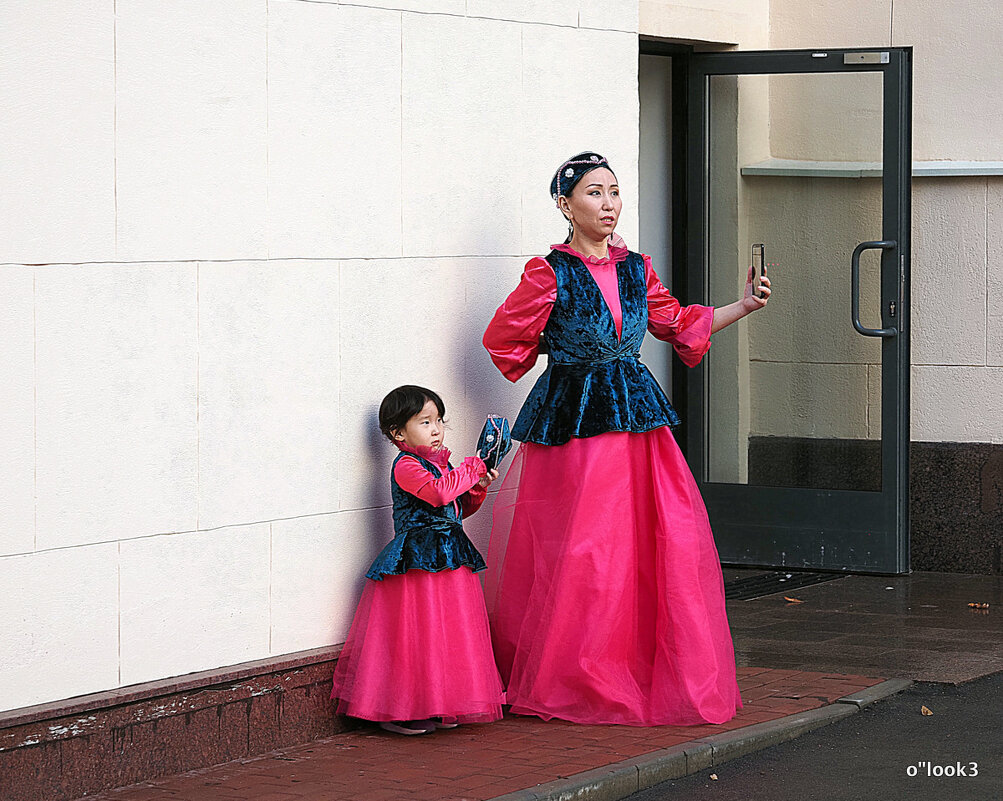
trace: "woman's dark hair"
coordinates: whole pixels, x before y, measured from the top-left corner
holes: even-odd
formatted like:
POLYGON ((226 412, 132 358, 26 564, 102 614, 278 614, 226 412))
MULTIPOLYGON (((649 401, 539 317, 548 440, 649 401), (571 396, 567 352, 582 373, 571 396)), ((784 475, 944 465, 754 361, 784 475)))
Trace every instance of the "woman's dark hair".
MULTIPOLYGON (((562 164, 555 173, 550 184, 550 190, 552 198, 559 208, 559 196, 571 196, 574 189, 586 174, 597 168, 606 168, 616 177, 611 168, 607 159, 598 153, 587 151, 573 156, 562 164)), ((573 237, 573 229, 569 219, 569 232, 564 244, 569 244, 573 237)))
POLYGON ((440 416, 445 418, 445 408, 441 397, 433 391, 416 385, 403 385, 392 390, 382 401, 379 411, 379 422, 380 430, 390 441, 394 441, 394 433, 403 429, 408 421, 422 410, 427 402, 431 401, 435 404, 440 416))
POLYGON ((555 173, 550 184, 550 192, 555 204, 561 195, 570 196, 574 188, 583 177, 589 172, 600 167, 605 168, 613 172, 607 159, 598 153, 587 151, 573 156, 562 164, 555 173))

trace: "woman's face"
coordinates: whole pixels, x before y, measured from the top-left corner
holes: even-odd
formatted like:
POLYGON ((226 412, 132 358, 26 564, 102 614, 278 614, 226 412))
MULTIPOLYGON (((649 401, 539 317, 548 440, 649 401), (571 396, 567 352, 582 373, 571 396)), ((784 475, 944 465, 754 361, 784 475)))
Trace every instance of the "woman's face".
POLYGON ((622 207, 622 203, 616 178, 610 170, 602 166, 589 172, 574 186, 570 196, 561 196, 560 207, 572 222, 576 233, 594 241, 600 241, 614 232, 622 207))

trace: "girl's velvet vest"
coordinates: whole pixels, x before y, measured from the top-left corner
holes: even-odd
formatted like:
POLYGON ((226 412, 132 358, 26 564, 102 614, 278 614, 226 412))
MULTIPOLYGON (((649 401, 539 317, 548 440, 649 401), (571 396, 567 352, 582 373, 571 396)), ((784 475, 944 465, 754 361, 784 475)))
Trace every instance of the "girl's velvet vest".
POLYGON ((646 275, 642 255, 632 252, 616 266, 622 313, 622 335, 618 341, 613 317, 594 279, 580 258, 560 251, 553 251, 546 257, 556 276, 556 298, 544 333, 550 352, 547 367, 530 392, 512 430, 513 439, 547 445, 561 445, 573 438, 589 437, 612 431, 642 432, 666 425, 679 425, 680 419, 651 373, 639 360, 639 351, 648 323, 646 275))
POLYGON ((438 479, 443 475, 437 465, 417 455, 401 453, 394 461, 391 471, 391 489, 395 537, 375 559, 366 575, 369 579, 380 580, 386 575, 400 575, 411 569, 420 569, 429 572, 438 572, 466 566, 475 572, 484 570, 486 566, 482 556, 466 536, 462 528, 462 512, 458 509, 459 503, 436 507, 403 490, 396 481, 393 470, 401 457, 415 458, 438 479))

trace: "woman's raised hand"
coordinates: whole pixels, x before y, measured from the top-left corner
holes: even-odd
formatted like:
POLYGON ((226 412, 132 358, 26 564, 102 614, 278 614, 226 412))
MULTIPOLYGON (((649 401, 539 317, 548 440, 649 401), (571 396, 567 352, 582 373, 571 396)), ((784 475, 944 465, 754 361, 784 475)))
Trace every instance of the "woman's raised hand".
POLYGON ((749 267, 743 298, 728 305, 714 308, 714 314, 711 329, 712 334, 717 332, 749 314, 765 306, 771 294, 770 281, 764 274, 761 279, 761 285, 762 297, 756 296, 754 289, 753 268, 749 267))
POLYGON ((743 299, 742 304, 747 312, 751 312, 759 309, 766 305, 771 294, 770 281, 766 275, 763 275, 760 280, 760 289, 762 296, 757 296, 755 292, 754 279, 754 271, 751 265, 748 270, 743 299))

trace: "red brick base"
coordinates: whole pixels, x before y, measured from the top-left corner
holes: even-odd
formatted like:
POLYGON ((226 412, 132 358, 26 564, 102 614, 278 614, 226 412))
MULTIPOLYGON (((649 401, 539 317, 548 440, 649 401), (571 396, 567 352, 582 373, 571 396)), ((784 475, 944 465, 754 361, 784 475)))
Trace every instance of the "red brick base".
POLYGON ((165 776, 254 755, 336 734, 352 727, 346 719, 337 717, 329 697, 333 668, 339 648, 324 648, 58 702, 0 713, 0 798, 4 801, 69 801, 101 790, 165 776))

